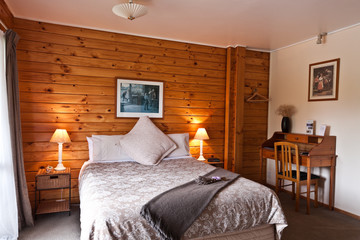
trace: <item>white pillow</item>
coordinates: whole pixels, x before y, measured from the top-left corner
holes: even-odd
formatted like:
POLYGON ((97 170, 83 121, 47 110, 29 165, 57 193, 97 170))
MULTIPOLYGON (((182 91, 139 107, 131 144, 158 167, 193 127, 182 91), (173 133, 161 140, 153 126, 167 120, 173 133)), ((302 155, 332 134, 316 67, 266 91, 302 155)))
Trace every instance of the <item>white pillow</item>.
POLYGON ((93 161, 118 161, 129 160, 131 159, 125 152, 122 148, 120 144, 120 140, 125 136, 123 135, 94 135, 92 136, 93 148, 93 161))
POLYGON ((130 157, 139 163, 146 165, 156 165, 160 163, 162 159, 175 149, 177 148, 176 144, 165 134, 153 124, 149 117, 145 116, 144 117, 140 117, 138 121, 130 132, 124 136, 121 140, 121 145, 122 147, 130 157))
POLYGON ((93 142, 92 137, 86 137, 86 138, 88 142, 89 158, 90 161, 93 161, 93 142))
POLYGON ((191 156, 190 152, 189 141, 189 134, 187 133, 182 133, 180 134, 167 134, 173 141, 177 146, 177 148, 168 155, 166 156, 167 158, 171 157, 190 156, 191 156))

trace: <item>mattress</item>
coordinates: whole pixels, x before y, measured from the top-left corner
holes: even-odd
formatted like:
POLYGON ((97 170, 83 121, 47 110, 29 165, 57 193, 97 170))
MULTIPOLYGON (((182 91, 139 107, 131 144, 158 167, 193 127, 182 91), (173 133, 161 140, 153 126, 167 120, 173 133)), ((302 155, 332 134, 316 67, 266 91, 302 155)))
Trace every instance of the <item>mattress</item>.
MULTIPOLYGON (((135 162, 111 162, 103 163, 89 162, 83 166, 79 179, 80 204, 81 212, 81 239, 97 239, 101 240, 114 239, 160 239, 160 235, 140 216, 141 207, 154 197, 163 192, 192 180, 213 170, 213 166, 198 161, 193 158, 181 158, 170 160, 164 160, 157 166, 142 165, 135 162)), ((286 219, 282 210, 280 202, 275 193, 270 189, 262 185, 242 177, 240 177, 216 195, 204 211, 185 233, 182 239, 204 239, 223 234, 235 233, 268 224, 274 225, 276 238, 280 239, 282 231, 287 225, 286 219)))

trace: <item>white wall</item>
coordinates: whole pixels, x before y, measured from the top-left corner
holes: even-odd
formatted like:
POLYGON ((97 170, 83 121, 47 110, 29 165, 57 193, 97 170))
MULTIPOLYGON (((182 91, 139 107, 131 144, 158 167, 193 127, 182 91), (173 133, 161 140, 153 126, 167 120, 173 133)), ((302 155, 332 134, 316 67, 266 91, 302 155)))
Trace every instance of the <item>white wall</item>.
MULTIPOLYGON (((268 136, 270 137, 274 131, 280 131, 281 116, 275 114, 276 108, 282 104, 290 104, 295 106, 297 111, 292 118, 292 133, 305 133, 306 120, 316 120, 317 130, 321 124, 331 125, 330 135, 337 135, 337 159, 335 189, 335 207, 353 214, 360 216, 360 25, 327 35, 326 44, 317 45, 315 39, 272 52, 270 63, 270 92, 268 136), (340 58, 339 97, 338 101, 326 101, 308 102, 308 84, 309 64, 333 59, 340 58)), ((324 186, 324 192, 320 192, 320 199, 328 204, 329 180, 329 168, 318 168, 313 171, 326 179, 324 186)), ((268 159, 267 177, 268 183, 275 185, 275 177, 274 162, 268 159)))

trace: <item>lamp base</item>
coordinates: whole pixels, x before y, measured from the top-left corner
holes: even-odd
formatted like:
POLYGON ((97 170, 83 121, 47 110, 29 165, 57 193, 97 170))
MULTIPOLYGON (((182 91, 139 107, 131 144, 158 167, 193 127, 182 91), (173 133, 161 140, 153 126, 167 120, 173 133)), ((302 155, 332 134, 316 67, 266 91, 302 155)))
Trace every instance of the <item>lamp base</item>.
POLYGON ((198 157, 200 158, 196 159, 199 161, 205 161, 206 160, 202 155, 198 157))
POLYGON ((58 164, 55 169, 57 171, 61 171, 66 170, 66 166, 65 168, 64 165, 62 163, 58 163, 58 164))

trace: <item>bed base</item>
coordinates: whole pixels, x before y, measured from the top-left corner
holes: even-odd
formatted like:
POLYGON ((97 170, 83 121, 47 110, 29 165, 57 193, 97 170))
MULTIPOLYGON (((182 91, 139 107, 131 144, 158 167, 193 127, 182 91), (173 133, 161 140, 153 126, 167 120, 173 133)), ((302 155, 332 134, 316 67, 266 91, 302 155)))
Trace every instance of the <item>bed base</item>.
POLYGON ((209 236, 201 238, 196 238, 191 240, 275 240, 276 238, 275 229, 274 225, 270 224, 265 224, 260 226, 253 228, 241 231, 237 231, 233 232, 214 235, 209 236))

